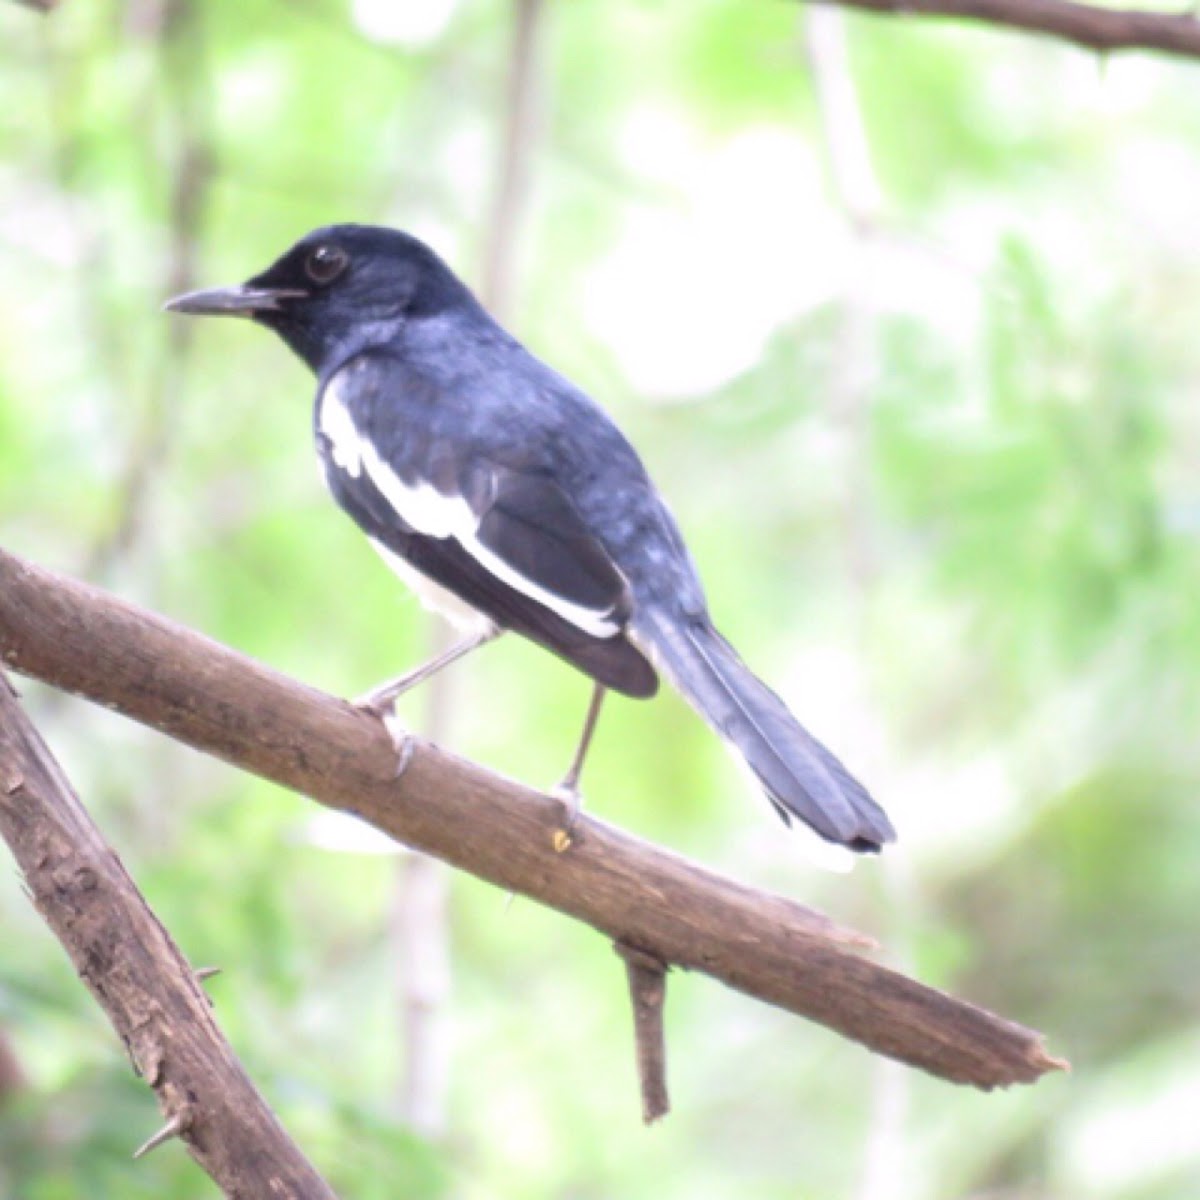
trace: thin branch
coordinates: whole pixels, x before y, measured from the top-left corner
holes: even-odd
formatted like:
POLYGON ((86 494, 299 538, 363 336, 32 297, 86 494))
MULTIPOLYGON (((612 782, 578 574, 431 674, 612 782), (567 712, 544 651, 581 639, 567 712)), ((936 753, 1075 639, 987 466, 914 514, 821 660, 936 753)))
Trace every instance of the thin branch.
MULTIPOLYGON (((398 949, 404 1066, 401 1084, 401 1111, 408 1125, 428 1137, 442 1136, 445 1131, 451 1055, 450 1026, 446 1010, 451 990, 451 947, 447 907, 448 885, 446 865, 432 857, 414 853, 398 864, 396 901, 393 908, 393 929, 398 949)), ((539 124, 535 117, 536 47, 542 0, 512 0, 513 28, 501 121, 502 143, 498 157, 494 198, 486 240, 480 290, 485 303, 498 318, 507 315, 513 292, 513 263, 529 192, 530 140, 539 124)), ((425 685, 422 731, 434 743, 452 742, 461 678, 451 671, 441 671, 425 685)), ((448 647, 446 623, 431 613, 427 619, 431 657, 448 647)))
POLYGON ((412 1129, 429 1139, 445 1136, 451 1059, 450 1026, 446 1009, 451 989, 447 869, 442 862, 423 854, 404 855, 397 868, 397 888, 393 912, 393 931, 398 951, 401 1028, 404 1048, 404 1063, 400 1092, 401 1116, 412 1129))
POLYGON ((545 0, 512 0, 513 26, 504 105, 503 131, 492 211, 487 225, 489 231, 480 287, 482 299, 492 313, 503 320, 511 315, 515 252, 519 244, 522 221, 529 205, 532 148, 541 123, 541 76, 538 54, 545 0))
MULTIPOLYGON (((178 294, 196 286, 195 261, 202 216, 213 174, 209 84, 196 0, 162 0, 151 12, 142 15, 143 24, 154 30, 166 133, 163 155, 170 163, 168 178, 168 245, 163 267, 162 294, 178 294)), ((195 330, 192 322, 172 322, 148 386, 144 411, 128 447, 117 484, 112 520, 88 552, 82 571, 87 578, 110 577, 115 566, 135 551, 146 529, 152 526, 156 481, 169 457, 181 423, 182 367, 195 330)))
POLYGON ((20 704, 7 678, 0 672, 0 835, 8 842, 35 903, 126 1045, 135 1070, 155 1091, 167 1124, 137 1152, 141 1155, 170 1137, 181 1137, 198 1163, 229 1197, 293 1196, 305 1200, 333 1200, 333 1193, 292 1142, 246 1074, 213 1019, 209 1003, 184 958, 90 818, 20 704))
MULTIPOLYGON (((404 1072, 401 1084, 401 1111, 410 1126, 429 1137, 444 1134, 450 1074, 450 1023, 445 1012, 451 989, 451 951, 447 907, 448 884, 445 863, 418 853, 400 862, 393 925, 399 948, 399 985, 403 1018, 404 1072)), ((483 256, 479 293, 493 314, 502 319, 510 314, 516 273, 513 268, 530 193, 532 143, 539 129, 540 74, 537 53, 544 0, 510 0, 513 27, 500 123, 501 134, 494 193, 483 256)), ((423 731, 432 742, 451 742, 461 678, 451 671, 441 671, 425 685, 423 731)), ((447 648, 445 622, 432 615, 428 616, 430 656, 447 648)))
POLYGON ((552 838, 561 821, 561 803, 412 738, 399 770, 392 741, 380 722, 351 706, 251 661, 236 652, 101 591, 0 551, 0 655, 16 670, 95 701, 225 760, 336 808, 355 813, 409 846, 431 853, 490 882, 564 912, 669 964, 701 971, 745 993, 812 1019, 875 1050, 952 1081, 987 1088, 1032 1080, 1066 1064, 1048 1055, 1039 1035, 858 956, 851 948, 864 940, 795 902, 738 884, 588 816, 581 816, 570 852, 556 854, 552 838))
POLYGON ((1173 13, 1100 7, 1066 0, 816 0, 868 11, 905 17, 939 17, 971 21, 1059 38, 1087 49, 1102 52, 1146 50, 1185 57, 1200 57, 1200 24, 1189 10, 1173 13))
MULTIPOLYGON (((887 201, 876 170, 867 122, 849 54, 846 12, 830 6, 812 5, 804 11, 804 37, 830 180, 848 227, 850 265, 829 367, 828 393, 842 433, 841 501, 850 607, 857 645, 870 646, 873 634, 872 610, 880 576, 876 511, 871 462, 871 402, 880 365, 879 321, 871 290, 872 266, 887 201)), ((905 1125, 912 1079, 897 1063, 880 1059, 872 1070, 869 1096, 864 1098, 868 1121, 859 1160, 861 1167, 857 1193, 861 1200, 901 1200, 912 1193, 913 1172, 907 1169, 905 1125)), ((900 878, 906 863, 891 856, 881 865, 880 888, 892 935, 889 962, 903 970, 909 963, 900 878)))
POLYGON ((29 1082, 19 1057, 6 1032, 0 1028, 0 1108, 10 1099, 26 1089, 29 1082))
POLYGON ((857 87, 851 67, 844 14, 832 6, 810 5, 805 11, 802 24, 807 62, 812 80, 821 130, 821 142, 831 183, 841 209, 854 233, 861 239, 875 230, 885 209, 885 201, 874 163, 857 87))

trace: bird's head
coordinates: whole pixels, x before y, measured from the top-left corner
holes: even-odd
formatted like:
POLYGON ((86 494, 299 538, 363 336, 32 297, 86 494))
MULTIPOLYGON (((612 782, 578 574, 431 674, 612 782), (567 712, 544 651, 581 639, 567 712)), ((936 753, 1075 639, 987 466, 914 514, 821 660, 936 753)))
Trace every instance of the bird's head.
POLYGON ((248 317, 276 331, 318 374, 359 351, 395 338, 409 319, 432 315, 475 302, 466 288, 432 250, 408 234, 386 228, 348 224, 323 227, 305 236, 262 272, 240 285, 191 292, 166 302, 167 310, 190 314, 248 317))

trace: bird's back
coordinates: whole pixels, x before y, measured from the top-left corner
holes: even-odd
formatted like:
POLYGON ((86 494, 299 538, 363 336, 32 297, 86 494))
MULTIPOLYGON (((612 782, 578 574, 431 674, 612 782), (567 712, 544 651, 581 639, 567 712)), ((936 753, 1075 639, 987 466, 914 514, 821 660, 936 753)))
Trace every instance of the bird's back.
POLYGON ((635 596, 670 595, 686 610, 701 613, 706 608, 703 589, 676 522, 651 481, 640 456, 606 411, 593 399, 531 353, 479 310, 486 323, 455 313, 427 321, 409 330, 396 350, 405 381, 391 402, 403 409, 401 425, 411 421, 414 434, 470 445, 500 464, 525 471, 542 472, 554 480, 630 582, 635 596))

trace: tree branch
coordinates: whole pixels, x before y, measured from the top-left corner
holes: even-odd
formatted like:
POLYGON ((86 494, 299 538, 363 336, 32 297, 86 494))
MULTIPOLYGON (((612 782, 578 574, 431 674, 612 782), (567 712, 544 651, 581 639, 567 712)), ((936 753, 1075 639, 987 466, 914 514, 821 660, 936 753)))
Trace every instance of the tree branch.
POLYGON ((625 964, 634 1022, 635 1054, 641 1092, 644 1124, 650 1125, 666 1115, 670 1108, 666 1077, 666 1058, 664 1020, 667 969, 661 961, 619 941, 614 948, 625 964))
POLYGON ((34 901, 125 1043, 134 1067, 156 1093, 168 1124, 137 1153, 144 1153, 173 1135, 182 1138, 195 1159, 229 1197, 293 1196, 305 1200, 333 1200, 335 1196, 294 1144, 251 1082, 219 1030, 193 972, 83 808, 58 765, 25 714, 7 678, 0 671, 0 833, 10 845, 34 901))
MULTIPOLYGON (((196 287, 195 267, 202 215, 215 171, 211 117, 212 95, 197 0, 160 0, 139 16, 156 41, 157 90, 143 98, 148 110, 161 106, 166 127, 168 244, 163 267, 162 294, 177 295, 196 287)), ((82 573, 89 578, 110 576, 115 566, 135 553, 152 521, 157 484, 172 451, 182 421, 183 363, 195 333, 195 322, 174 321, 166 334, 165 344, 151 370, 143 411, 126 449, 116 485, 112 520, 88 552, 82 573)), ((92 294, 93 305, 108 305, 108 297, 92 294)), ((120 404, 128 404, 128 396, 116 389, 120 404)))
POLYGON ((1063 0, 815 0, 878 13, 907 17, 942 17, 978 22, 1060 38, 1086 49, 1102 52, 1146 50, 1185 57, 1200 57, 1200 24, 1190 10, 1172 13, 1100 7, 1063 0))
POLYGON ((27 1087, 29 1082, 19 1057, 9 1038, 4 1030, 0 1029, 0 1107, 27 1087))
POLYGON ((528 211, 531 188, 533 153, 542 122, 542 84, 539 51, 546 0, 512 0, 510 7, 513 24, 502 118, 502 137, 480 283, 481 300, 498 319, 507 320, 511 315, 515 276, 514 259, 520 240, 521 225, 528 211))
POLYGON ((400 840, 511 891, 532 897, 668 964, 701 971, 745 993, 812 1019, 875 1050, 952 1081, 987 1088, 1032 1080, 1066 1064, 1047 1055, 1039 1035, 858 956, 850 947, 864 941, 799 904, 736 883, 585 815, 579 819, 570 852, 556 854, 552 841, 562 817, 561 804, 411 737, 400 762, 381 723, 350 705, 287 678, 193 632, 82 583, 59 576, 0 550, 0 655, 17 670, 110 707, 208 753, 342 810, 353 812, 400 840))

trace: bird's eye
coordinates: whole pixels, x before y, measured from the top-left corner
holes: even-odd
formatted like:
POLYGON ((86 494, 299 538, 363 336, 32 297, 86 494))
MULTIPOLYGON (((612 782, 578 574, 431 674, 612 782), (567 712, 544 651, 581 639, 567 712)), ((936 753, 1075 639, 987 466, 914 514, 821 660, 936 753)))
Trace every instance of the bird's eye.
POLYGON ((305 272, 313 282, 320 285, 329 284, 343 272, 348 264, 348 255, 335 245, 321 244, 312 250, 305 261, 305 272))

